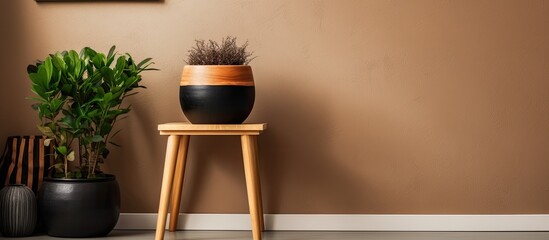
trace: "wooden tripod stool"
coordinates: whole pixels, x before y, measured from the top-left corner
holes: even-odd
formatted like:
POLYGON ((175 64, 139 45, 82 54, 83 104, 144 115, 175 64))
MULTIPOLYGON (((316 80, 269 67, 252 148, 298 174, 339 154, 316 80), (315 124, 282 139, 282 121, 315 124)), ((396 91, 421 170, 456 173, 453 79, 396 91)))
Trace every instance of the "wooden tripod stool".
POLYGON ((158 215, 155 240, 162 240, 164 237, 168 207, 171 204, 169 231, 175 231, 177 226, 185 167, 189 141, 191 135, 237 135, 241 136, 241 140, 247 191, 252 227, 253 240, 261 240, 261 233, 264 229, 262 203, 258 167, 258 156, 257 137, 268 125, 264 123, 260 124, 222 124, 216 125, 182 123, 170 123, 157 125, 161 135, 169 135, 168 139, 162 183, 158 215))

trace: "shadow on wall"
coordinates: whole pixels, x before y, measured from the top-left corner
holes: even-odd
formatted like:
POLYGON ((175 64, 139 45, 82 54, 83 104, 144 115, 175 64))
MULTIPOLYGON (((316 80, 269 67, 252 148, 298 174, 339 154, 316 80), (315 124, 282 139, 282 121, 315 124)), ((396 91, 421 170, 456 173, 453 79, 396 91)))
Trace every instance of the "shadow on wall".
POLYGON ((247 202, 242 158, 240 140, 238 136, 196 136, 191 137, 190 148, 185 178, 183 199, 182 212, 206 212, 213 213, 222 212, 232 213, 247 212, 247 202), (225 181, 236 182, 238 187, 236 189, 229 187, 215 187, 215 192, 211 193, 206 186, 216 186, 225 181), (217 204, 215 197, 222 198, 227 205, 221 206, 217 204), (227 211, 227 206, 232 206, 228 212, 227 211))
MULTIPOLYGON (((353 179, 351 174, 338 163, 338 156, 334 156, 330 149, 334 117, 325 101, 330 101, 322 93, 307 89, 306 85, 297 86, 285 84, 275 84, 275 86, 270 86, 268 91, 262 91, 262 98, 267 99, 261 107, 262 111, 259 115, 259 119, 268 119, 269 128, 260 139, 261 170, 265 213, 307 213, 302 209, 318 209, 331 206, 341 206, 341 212, 345 212, 345 209, 355 209, 364 204, 353 193, 361 192, 363 187, 357 179, 353 179)), ((304 82, 285 76, 286 83, 304 82)), ((277 82, 273 79, 268 82, 277 82)))
MULTIPOLYGON (((154 118, 147 110, 147 106, 134 106, 126 119, 122 122, 118 122, 115 128, 122 129, 121 134, 117 135, 113 141, 123 145, 121 149, 111 145, 111 154, 108 161, 108 172, 116 173, 119 182, 121 186, 122 196, 122 209, 135 209, 143 206, 147 206, 154 209, 157 204, 149 202, 142 196, 143 192, 142 189, 151 189, 150 193, 158 197, 160 188, 154 183, 157 178, 151 179, 151 176, 161 176, 163 165, 157 162, 163 162, 165 151, 165 140, 158 134, 156 122, 154 118), (125 187, 123 186, 142 186, 137 188, 125 187)), ((141 92, 137 96, 146 102, 150 95, 141 92)), ((129 104, 136 99, 131 99, 129 104)))
MULTIPOLYGON (((287 82, 273 86, 265 86, 267 90, 257 89, 258 97, 253 115, 247 122, 257 122, 264 121, 269 124, 268 129, 259 137, 260 157, 260 169, 264 209, 264 213, 308 213, 302 209, 316 209, 327 207, 340 206, 337 213, 349 213, 365 204, 355 193, 364 191, 365 186, 353 177, 330 151, 332 122, 330 112, 323 103, 326 99, 309 89, 287 87, 292 78, 286 77, 287 82)), ((191 138, 182 199, 181 211, 189 213, 197 212, 201 213, 247 213, 248 211, 240 144, 238 138, 231 136, 220 137, 209 136, 191 138), (218 187, 220 182, 232 182, 234 187, 218 187), (217 199, 223 198, 222 207, 217 199), (227 212, 227 206, 233 206, 229 212, 227 212), (214 192, 207 190, 211 187, 215 188, 214 192)), ((278 82, 265 80, 264 82, 278 82)))

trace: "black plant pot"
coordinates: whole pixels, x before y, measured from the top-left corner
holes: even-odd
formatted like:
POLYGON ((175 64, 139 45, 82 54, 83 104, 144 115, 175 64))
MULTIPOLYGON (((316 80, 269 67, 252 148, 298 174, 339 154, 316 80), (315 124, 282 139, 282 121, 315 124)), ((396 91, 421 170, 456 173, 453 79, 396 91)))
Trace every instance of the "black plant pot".
POLYGON ((23 237, 32 235, 35 229, 37 221, 37 205, 36 198, 32 190, 24 185, 8 185, 0 191, 0 230, 5 237, 23 237))
POLYGON ((115 226, 118 220, 120 212, 120 192, 118 183, 114 175, 107 175, 107 178, 90 179, 50 179, 46 178, 38 195, 38 203, 40 218, 44 225, 44 229, 48 235, 58 237, 97 237, 107 235, 115 226))
POLYGON ((245 121, 252 110, 255 99, 255 88, 252 71, 250 66, 238 65, 224 65, 207 66, 197 65, 188 65, 184 67, 180 87, 180 102, 182 110, 189 121, 194 124, 239 124, 245 121))

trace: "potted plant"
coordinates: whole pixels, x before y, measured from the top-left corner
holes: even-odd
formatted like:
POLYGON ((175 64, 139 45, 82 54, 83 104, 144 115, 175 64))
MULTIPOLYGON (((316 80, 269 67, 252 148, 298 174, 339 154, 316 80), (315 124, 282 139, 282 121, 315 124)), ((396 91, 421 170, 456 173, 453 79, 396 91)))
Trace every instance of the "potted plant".
POLYGON ((180 102, 182 110, 189 121, 194 124, 240 124, 247 118, 253 108, 255 97, 255 87, 252 70, 248 65, 252 58, 253 53, 247 50, 247 42, 241 46, 237 45, 235 37, 228 36, 222 39, 220 44, 214 41, 196 40, 196 44, 189 52, 188 58, 182 72, 180 84, 180 102))
POLYGON ((113 132, 113 128, 118 119, 130 111, 130 107, 123 104, 125 99, 135 94, 136 88, 144 88, 140 83, 142 79, 141 72, 149 70, 157 70, 148 67, 152 64, 150 57, 138 63, 128 54, 117 56, 114 45, 107 54, 98 52, 88 47, 82 49, 80 54, 73 50, 51 54, 35 64, 28 66, 27 71, 32 84, 31 90, 37 96, 30 98, 37 102, 32 106, 38 113, 40 120, 38 128, 47 138, 43 143, 52 147, 55 160, 53 178, 46 178, 38 195, 38 203, 41 219, 48 235, 63 237, 86 237, 107 235, 114 227, 119 217, 120 199, 119 187, 114 175, 102 173, 100 166, 109 154, 110 145, 118 146, 110 140, 121 130, 113 132))

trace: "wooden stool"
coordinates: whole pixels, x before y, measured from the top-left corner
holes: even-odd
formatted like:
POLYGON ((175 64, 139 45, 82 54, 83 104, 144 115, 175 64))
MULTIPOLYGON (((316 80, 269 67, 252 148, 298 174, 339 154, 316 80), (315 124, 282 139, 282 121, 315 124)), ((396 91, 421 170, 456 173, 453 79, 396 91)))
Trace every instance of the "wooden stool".
POLYGON ((246 184, 252 227, 253 240, 261 240, 261 233, 264 229, 262 203, 258 167, 258 156, 257 137, 268 125, 264 123, 260 124, 219 124, 215 125, 182 123, 170 123, 157 125, 161 135, 169 135, 168 139, 162 183, 155 240, 163 240, 169 203, 171 203, 169 231, 176 231, 180 205, 181 195, 185 169, 185 164, 188 151, 188 147, 191 135, 240 135, 242 147, 246 184))

